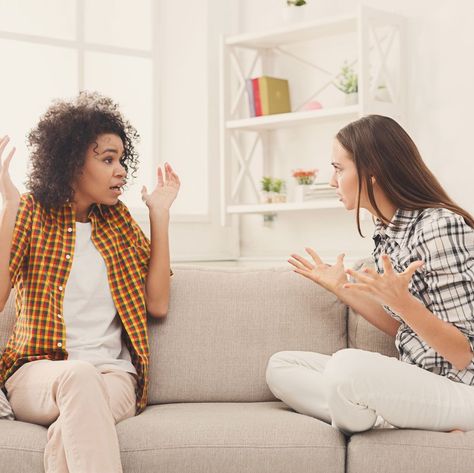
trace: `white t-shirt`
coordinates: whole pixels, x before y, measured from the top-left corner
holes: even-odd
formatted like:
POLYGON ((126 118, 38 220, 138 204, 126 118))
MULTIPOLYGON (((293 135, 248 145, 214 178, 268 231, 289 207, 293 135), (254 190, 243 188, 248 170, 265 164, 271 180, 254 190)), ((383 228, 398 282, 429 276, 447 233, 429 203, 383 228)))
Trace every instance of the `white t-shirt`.
POLYGON ((66 286, 63 305, 63 314, 66 330, 66 349, 68 353, 68 359, 87 361, 99 368, 107 366, 136 374, 136 370, 131 362, 130 354, 122 339, 122 325, 112 298, 105 261, 91 240, 92 226, 90 222, 86 223, 76 222, 76 235, 74 255, 70 274, 66 286))

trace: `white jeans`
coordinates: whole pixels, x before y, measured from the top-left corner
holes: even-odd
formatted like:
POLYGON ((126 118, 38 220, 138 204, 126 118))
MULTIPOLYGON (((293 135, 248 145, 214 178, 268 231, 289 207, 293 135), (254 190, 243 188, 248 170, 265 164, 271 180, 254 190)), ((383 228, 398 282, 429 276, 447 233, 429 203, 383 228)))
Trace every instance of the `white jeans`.
POLYGON ((396 427, 440 431, 459 429, 465 431, 474 430, 474 387, 453 381, 410 364, 376 353, 354 349, 343 349, 330 356, 312 352, 286 351, 274 354, 269 361, 266 374, 267 384, 274 395, 299 413, 310 415, 333 425, 344 432, 351 433, 368 430, 383 420, 396 427))

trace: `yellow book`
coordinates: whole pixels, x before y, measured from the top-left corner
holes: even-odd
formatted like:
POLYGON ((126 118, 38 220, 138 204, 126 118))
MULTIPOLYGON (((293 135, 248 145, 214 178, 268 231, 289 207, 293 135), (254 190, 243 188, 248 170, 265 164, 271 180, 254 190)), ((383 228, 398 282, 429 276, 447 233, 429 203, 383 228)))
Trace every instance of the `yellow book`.
POLYGON ((262 115, 285 113, 291 112, 288 80, 265 76, 263 76, 258 79, 262 115))

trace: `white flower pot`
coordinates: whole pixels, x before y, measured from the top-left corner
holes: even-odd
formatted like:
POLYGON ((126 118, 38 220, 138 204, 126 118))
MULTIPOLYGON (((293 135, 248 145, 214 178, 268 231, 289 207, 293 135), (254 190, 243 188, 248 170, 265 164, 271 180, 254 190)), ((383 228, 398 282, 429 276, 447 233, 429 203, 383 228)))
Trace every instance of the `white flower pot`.
POLYGON ((307 14, 307 5, 298 6, 290 5, 286 5, 286 0, 284 0, 285 5, 283 6, 281 11, 282 13, 282 18, 285 23, 296 23, 301 22, 308 21, 307 14))
POLYGON ((352 93, 350 93, 345 95, 345 105, 349 106, 350 105, 356 105, 358 102, 358 93, 356 92, 352 93))

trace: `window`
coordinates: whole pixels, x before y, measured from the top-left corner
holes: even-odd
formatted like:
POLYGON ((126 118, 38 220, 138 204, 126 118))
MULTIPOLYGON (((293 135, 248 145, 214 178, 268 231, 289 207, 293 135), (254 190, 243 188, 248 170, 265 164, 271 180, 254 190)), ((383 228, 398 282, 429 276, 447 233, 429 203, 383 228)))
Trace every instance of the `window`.
POLYGON ((237 18, 228 14, 224 3, 216 0, 201 0, 187 4, 165 0, 100 0, 0 0, 0 51, 4 64, 0 81, 0 134, 8 133, 18 150, 11 167, 12 177, 22 193, 26 190, 24 185, 28 153, 24 138, 54 98, 72 98, 82 89, 95 90, 116 100, 124 113, 142 136, 138 149, 141 159, 139 170, 122 198, 145 229, 148 217, 139 193, 143 184, 152 190, 156 181, 156 167, 167 159, 179 173, 183 186, 171 213, 174 229, 174 254, 181 255, 183 259, 225 257, 235 253, 234 230, 219 227, 218 161, 219 144, 218 121, 218 37, 227 28, 225 18, 237 18), (200 243, 189 248, 189 235, 194 233, 200 243))

